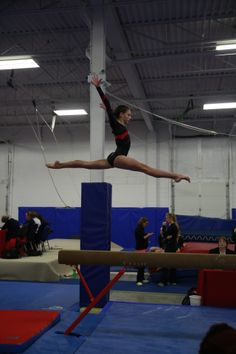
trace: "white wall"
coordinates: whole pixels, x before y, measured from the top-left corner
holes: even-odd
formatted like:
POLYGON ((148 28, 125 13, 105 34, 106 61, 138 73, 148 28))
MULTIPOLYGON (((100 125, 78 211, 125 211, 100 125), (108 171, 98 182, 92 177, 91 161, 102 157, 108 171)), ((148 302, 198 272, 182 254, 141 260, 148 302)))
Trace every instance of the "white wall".
MULTIPOLYGON (((130 156, 162 169, 171 170, 171 158, 173 158, 173 166, 176 171, 190 175, 193 183, 182 182, 171 187, 171 181, 164 179, 155 179, 139 173, 115 169, 105 170, 104 181, 113 184, 113 207, 153 207, 158 206, 175 208, 175 212, 181 214, 221 217, 227 217, 227 206, 236 207, 235 164, 236 164, 235 141, 231 141, 226 137, 175 139, 173 143, 173 154, 172 154, 169 130, 167 124, 157 124, 155 133, 148 132, 144 123, 132 122, 130 129, 132 144, 130 152, 130 156), (227 199, 227 192, 230 198, 227 199)), ((0 138, 10 140, 13 160, 12 165, 12 179, 10 183, 9 203, 11 215, 17 217, 19 206, 80 206, 81 182, 90 182, 90 171, 80 169, 47 170, 44 158, 49 162, 56 160, 90 159, 89 136, 89 127, 86 123, 76 126, 56 126, 55 133, 58 142, 56 143, 49 129, 45 127, 41 130, 44 152, 43 154, 33 132, 30 127, 18 127, 1 129, 0 138)), ((5 213, 6 184, 9 164, 8 160, 9 154, 7 145, 0 143, 0 210, 1 214, 5 213)), ((106 127, 105 157, 114 149, 115 143, 109 127, 106 127)))
POLYGON ((9 144, 5 143, 1 143, 0 146, 0 207, 1 215, 7 214, 8 212, 7 207, 6 209, 7 204, 9 204, 7 199, 9 192, 9 187, 10 181, 8 176, 9 174, 9 162, 8 160, 11 154, 12 157, 11 150, 9 144))
POLYGON ((174 186, 175 204, 176 213, 224 218, 231 217, 229 208, 234 206, 233 197, 235 193, 229 186, 229 178, 233 181, 235 176, 229 174, 229 165, 232 164, 232 171, 234 171, 235 161, 229 159, 231 148, 229 139, 226 137, 199 137, 201 138, 180 139, 175 141, 174 155, 175 169, 184 171, 191 176, 192 182, 190 185, 180 184, 174 186))

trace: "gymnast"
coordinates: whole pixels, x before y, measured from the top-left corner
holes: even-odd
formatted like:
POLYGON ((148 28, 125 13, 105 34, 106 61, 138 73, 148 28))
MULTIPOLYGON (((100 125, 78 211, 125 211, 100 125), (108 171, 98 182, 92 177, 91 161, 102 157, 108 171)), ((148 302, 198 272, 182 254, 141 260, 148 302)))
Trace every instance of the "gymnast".
POLYGON ((190 182, 190 177, 182 174, 160 170, 149 166, 140 162, 133 158, 127 156, 131 145, 129 133, 126 127, 131 118, 131 110, 126 105, 119 105, 113 112, 109 100, 103 92, 100 86, 102 80, 96 75, 94 75, 90 83, 95 86, 103 102, 100 106, 105 109, 108 115, 110 125, 112 129, 112 133, 114 134, 116 143, 116 150, 110 154, 106 159, 91 161, 87 161, 77 160, 65 162, 56 161, 53 163, 47 163, 46 166, 51 169, 72 168, 99 169, 109 169, 115 167, 121 169, 141 172, 147 175, 157 178, 167 178, 172 179, 176 182, 183 180, 190 182))

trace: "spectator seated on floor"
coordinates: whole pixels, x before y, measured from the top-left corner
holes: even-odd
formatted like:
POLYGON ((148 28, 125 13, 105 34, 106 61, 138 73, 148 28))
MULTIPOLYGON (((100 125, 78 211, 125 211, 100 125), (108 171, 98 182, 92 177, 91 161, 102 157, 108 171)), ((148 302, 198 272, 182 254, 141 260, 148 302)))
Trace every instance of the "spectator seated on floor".
POLYGON ((49 234, 53 232, 53 231, 50 226, 50 224, 46 221, 42 215, 35 211, 31 211, 30 213, 34 223, 38 225, 38 227, 35 233, 33 240, 34 249, 37 250, 42 249, 42 251, 45 251, 44 243, 47 242, 49 246, 48 239, 49 234))
POLYGON ((38 247, 41 246, 42 251, 45 251, 45 241, 48 245, 49 248, 49 244, 48 240, 49 234, 51 234, 53 231, 50 226, 50 224, 46 221, 44 220, 41 224, 39 228, 38 232, 36 236, 36 243, 38 247))
POLYGON ((218 240, 218 247, 210 249, 209 252, 211 254, 218 254, 222 255, 229 254, 235 254, 234 251, 230 250, 227 246, 228 246, 228 242, 225 236, 220 236, 218 240))
POLYGON ((36 251, 35 239, 39 228, 39 224, 38 222, 36 223, 34 219, 35 218, 34 213, 33 215, 31 211, 27 211, 25 216, 26 218, 26 220, 24 224, 20 227, 20 231, 19 234, 26 237, 26 246, 27 254, 32 251, 36 251))
POLYGON ((25 246, 26 238, 25 237, 20 235, 20 226, 18 221, 8 216, 3 216, 1 221, 5 224, 1 228, 6 232, 5 234, 4 243, 2 240, 1 247, 1 253, 2 257, 9 258, 16 258, 21 257, 25 255, 25 251, 24 246, 25 246))
POLYGON ((18 220, 15 219, 10 217, 11 216, 2 216, 1 220, 3 224, 4 223, 2 227, 1 228, 2 230, 6 230, 6 239, 8 240, 12 238, 16 238, 19 234, 19 232, 20 226, 18 220))
POLYGON ((29 211, 27 212, 26 213, 26 222, 22 225, 21 230, 21 234, 26 236, 27 242, 26 241, 27 254, 31 256, 34 256, 41 255, 43 250, 45 250, 44 243, 44 242, 48 240, 48 236, 52 231, 49 224, 41 215, 34 211, 29 211))
MULTIPOLYGON (((213 242, 194 242, 188 241, 190 242, 185 242, 183 246, 180 251, 182 253, 195 253, 208 254, 211 249, 217 248, 218 244, 219 243, 213 242)), ((234 250, 234 245, 229 243, 227 248, 232 251, 234 250)))

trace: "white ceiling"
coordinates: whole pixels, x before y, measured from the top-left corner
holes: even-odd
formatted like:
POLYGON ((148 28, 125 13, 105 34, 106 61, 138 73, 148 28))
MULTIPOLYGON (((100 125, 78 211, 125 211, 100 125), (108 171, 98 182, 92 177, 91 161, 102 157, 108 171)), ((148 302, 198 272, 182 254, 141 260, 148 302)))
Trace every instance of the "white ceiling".
MULTIPOLYGON (((53 108, 67 104, 74 105, 79 103, 83 107, 89 109, 89 86, 86 79, 90 71, 90 63, 87 54, 90 43, 90 28, 93 10, 102 5, 104 12, 106 40, 106 76, 111 85, 108 92, 145 110, 135 109, 133 115, 135 119, 144 120, 150 130, 155 129, 155 121, 159 120, 158 115, 184 123, 227 134, 236 133, 235 125, 235 110, 203 111, 202 107, 204 103, 236 100, 236 55, 216 55, 215 46, 217 41, 236 38, 236 0, 96 0, 90 1, 68 0, 0 0, 0 55, 32 55, 41 68, 36 69, 7 71, 0 71, 0 126, 19 125, 26 125, 42 116, 46 121, 51 122, 53 108), (35 107, 39 109, 36 117, 35 107)), ((177 128, 174 133, 181 135, 189 135, 189 130, 177 128)), ((86 121, 88 117, 72 119, 73 125, 86 121)))

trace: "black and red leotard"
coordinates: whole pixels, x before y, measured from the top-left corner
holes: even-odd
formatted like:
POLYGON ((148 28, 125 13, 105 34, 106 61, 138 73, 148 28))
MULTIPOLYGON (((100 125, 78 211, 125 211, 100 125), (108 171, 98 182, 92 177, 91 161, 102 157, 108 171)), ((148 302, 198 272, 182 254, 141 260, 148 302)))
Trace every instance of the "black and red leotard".
POLYGON ((110 103, 108 99, 102 90, 101 87, 96 87, 99 94, 106 108, 109 120, 109 123, 112 129, 112 133, 114 134, 117 148, 116 148, 115 152, 112 152, 107 158, 107 160, 111 166, 114 166, 114 161, 116 157, 120 155, 123 155, 127 156, 131 145, 130 138, 127 128, 123 125, 117 121, 112 110, 110 103))

